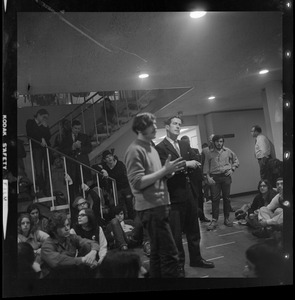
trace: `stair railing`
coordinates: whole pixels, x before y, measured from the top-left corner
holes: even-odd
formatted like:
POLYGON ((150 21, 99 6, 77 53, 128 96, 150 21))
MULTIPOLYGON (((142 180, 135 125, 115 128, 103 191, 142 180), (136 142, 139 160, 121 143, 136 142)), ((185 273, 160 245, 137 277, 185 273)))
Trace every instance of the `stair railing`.
MULTIPOLYGON (((49 146, 43 146, 46 150, 47 163, 48 169, 49 181, 51 197, 38 198, 37 195, 34 161, 32 147, 32 141, 36 144, 43 145, 38 141, 25 135, 19 135, 18 138, 27 138, 29 142, 30 155, 32 175, 33 186, 35 197, 34 203, 35 202, 39 203, 51 201, 51 211, 65 209, 69 209, 70 214, 70 204, 71 202, 69 190, 69 184, 68 180, 64 180, 66 181, 67 194, 68 204, 64 205, 55 205, 54 201, 55 199, 53 192, 52 176, 50 159, 49 150, 57 154, 63 158, 63 162, 65 174, 67 174, 67 165, 66 160, 69 160, 79 165, 81 176, 81 182, 84 183, 83 169, 81 168, 86 168, 95 173, 96 180, 97 184, 98 194, 101 200, 100 203, 100 207, 101 217, 103 217, 102 210, 102 200, 103 198, 101 192, 99 179, 99 175, 103 176, 103 174, 97 170, 85 164, 80 162, 69 156, 49 146)), ((114 201, 115 206, 119 205, 118 204, 118 197, 116 184, 116 180, 110 177, 107 178, 112 181, 112 190, 114 201)), ((83 188, 83 196, 85 199, 85 192, 83 188)))

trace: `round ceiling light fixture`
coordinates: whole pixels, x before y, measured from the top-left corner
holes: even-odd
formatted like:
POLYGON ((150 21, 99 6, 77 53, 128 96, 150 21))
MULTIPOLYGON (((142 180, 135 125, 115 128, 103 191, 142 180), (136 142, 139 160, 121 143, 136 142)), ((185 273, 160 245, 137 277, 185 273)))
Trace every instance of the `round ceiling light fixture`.
POLYGON ((149 77, 149 74, 145 73, 141 73, 138 77, 142 79, 145 78, 149 77))
POLYGON ((270 71, 267 69, 261 69, 263 70, 259 71, 259 74, 262 75, 262 74, 266 74, 270 71))
POLYGON ((206 15, 207 12, 203 11, 194 11, 190 13, 190 17, 193 18, 200 18, 206 15))

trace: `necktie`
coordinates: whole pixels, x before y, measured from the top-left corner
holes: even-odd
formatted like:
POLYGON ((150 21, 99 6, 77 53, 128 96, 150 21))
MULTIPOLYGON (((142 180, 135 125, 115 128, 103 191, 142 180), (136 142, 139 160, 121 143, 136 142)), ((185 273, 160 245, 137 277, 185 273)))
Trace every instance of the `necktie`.
POLYGON ((174 141, 174 147, 176 150, 179 156, 181 156, 180 153, 179 145, 177 141, 174 141))

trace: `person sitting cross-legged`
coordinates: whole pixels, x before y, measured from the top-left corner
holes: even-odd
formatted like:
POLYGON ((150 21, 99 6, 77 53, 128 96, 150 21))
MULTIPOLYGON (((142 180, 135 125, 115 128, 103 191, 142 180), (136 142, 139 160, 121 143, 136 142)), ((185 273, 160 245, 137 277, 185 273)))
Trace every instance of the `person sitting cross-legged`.
MULTIPOLYGON (((128 219, 124 220, 124 215, 125 215, 123 206, 118 205, 114 208, 114 212, 115 216, 106 227, 106 235, 109 245, 110 243, 110 248, 118 248, 122 250, 126 250, 129 248, 139 246, 142 242, 145 246, 145 243, 149 243, 148 238, 144 236, 144 232, 142 224, 136 217, 135 220, 128 219)), ((146 245, 145 248, 149 248, 146 245)), ((145 253, 148 255, 150 253, 145 253)))
POLYGON ((56 212, 49 218, 48 225, 48 231, 49 237, 44 242, 41 248, 41 262, 42 278, 56 279, 81 278, 93 278, 96 272, 96 268, 98 265, 97 258, 100 246, 95 240, 86 239, 74 234, 70 234, 70 221, 68 216, 66 213, 56 212))
POLYGON ((99 258, 98 260, 98 264, 100 264, 106 255, 107 251, 107 241, 103 231, 102 227, 98 225, 97 221, 94 214, 93 210, 89 208, 84 208, 79 211, 78 216, 78 223, 74 225, 72 229, 71 227, 71 234, 76 234, 84 238, 97 241, 99 244, 100 248, 98 254, 99 258))
POLYGON ((259 210, 258 219, 262 227, 252 232, 253 235, 260 238, 266 238, 271 236, 274 231, 281 231, 283 226, 283 200, 284 202, 283 195, 283 178, 277 178, 276 185, 278 193, 271 201, 267 206, 262 206, 259 210))

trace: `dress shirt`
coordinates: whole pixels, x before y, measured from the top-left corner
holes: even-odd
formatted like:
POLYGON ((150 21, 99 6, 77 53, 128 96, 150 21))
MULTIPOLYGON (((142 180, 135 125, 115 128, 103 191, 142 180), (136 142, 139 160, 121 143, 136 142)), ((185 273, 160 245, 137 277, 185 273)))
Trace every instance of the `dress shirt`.
POLYGON ((224 147, 219 151, 215 149, 211 149, 205 157, 205 160, 203 169, 203 173, 206 174, 210 173, 211 174, 222 174, 231 169, 233 170, 239 167, 239 162, 237 157, 235 153, 228 148, 224 147))
POLYGON ((178 145, 178 140, 175 140, 175 141, 168 137, 165 138, 173 145, 173 146, 177 152, 179 156, 181 156, 180 152, 179 143, 178 145))
POLYGON ((256 137, 255 148, 255 157, 258 159, 265 157, 269 157, 271 152, 270 142, 269 141, 267 137, 261 134, 260 134, 256 137))

